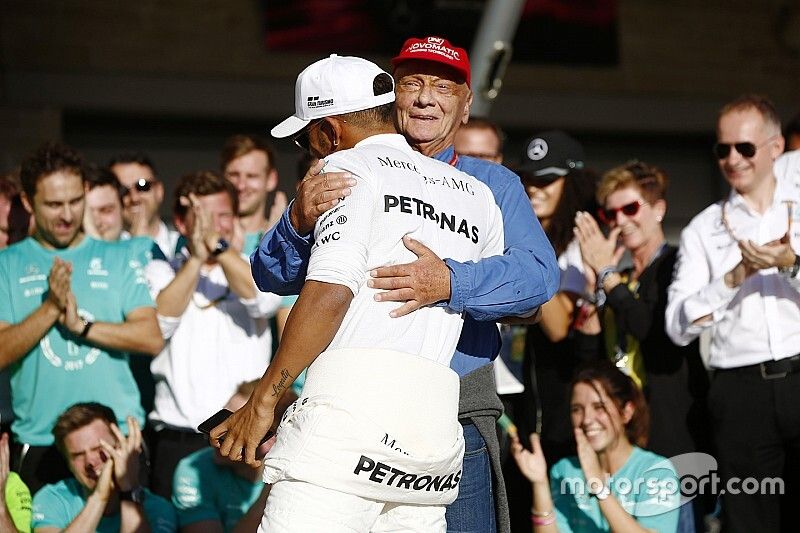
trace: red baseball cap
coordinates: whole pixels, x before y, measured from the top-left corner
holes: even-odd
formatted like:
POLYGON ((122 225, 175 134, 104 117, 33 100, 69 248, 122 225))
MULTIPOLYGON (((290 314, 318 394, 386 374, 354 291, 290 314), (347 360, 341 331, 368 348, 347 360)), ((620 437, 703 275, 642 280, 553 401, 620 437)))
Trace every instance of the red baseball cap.
POLYGON ((421 39, 413 37, 406 40, 401 49, 400 53, 390 61, 395 68, 404 61, 417 59, 436 62, 447 65, 460 73, 465 79, 467 86, 470 86, 470 66, 468 54, 464 48, 455 47, 446 39, 434 36, 430 36, 421 39))

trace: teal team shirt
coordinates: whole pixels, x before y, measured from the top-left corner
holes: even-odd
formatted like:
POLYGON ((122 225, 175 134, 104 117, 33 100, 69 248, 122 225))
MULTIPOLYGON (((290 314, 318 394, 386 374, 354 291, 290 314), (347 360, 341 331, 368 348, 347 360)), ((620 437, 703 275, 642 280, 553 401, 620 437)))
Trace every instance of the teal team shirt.
MULTIPOLYGON (((117 416, 119 425, 126 431, 125 417, 131 414, 144 424, 144 412, 140 405, 139 393, 128 365, 128 356, 124 353, 98 347, 80 340, 56 324, 25 356, 10 366, 12 401, 15 419, 11 428, 18 442, 41 446, 51 445, 53 441, 51 430, 59 414, 75 403, 93 401, 109 406, 117 416)), ((122 323, 129 312, 140 307, 153 307, 143 269, 147 257, 146 246, 128 241, 107 242, 85 237, 79 245, 63 250, 48 250, 33 239, 28 238, 0 252, 0 320, 13 324, 19 323, 41 305, 48 289, 48 277, 55 256, 72 263, 72 289, 76 297, 80 316, 92 321, 122 323)))
MULTIPOLYGON (((33 529, 48 527, 64 529, 74 520, 86 505, 87 499, 84 489, 75 478, 70 478, 54 484, 46 485, 36 493, 33 499, 32 523, 33 529)), ((144 489, 144 512, 147 517, 150 528, 154 533, 171 533, 177 531, 177 520, 175 511, 168 501, 144 489)), ((100 533, 116 533, 120 531, 120 512, 112 515, 105 516, 101 519, 96 531, 100 533)))
MULTIPOLYGON (((609 485, 611 492, 628 514, 632 515, 642 527, 663 533, 671 533, 677 530, 680 500, 680 487, 675 470, 670 461, 654 453, 635 447, 630 456, 621 469, 610 478, 609 485)), ((585 478, 577 456, 559 460, 551 469, 551 490, 559 532, 607 532, 611 529, 600 509, 597 499, 581 488, 585 486, 585 478)))
POLYGON ((225 531, 231 531, 258 498, 265 484, 260 480, 250 481, 235 474, 232 469, 214 463, 214 449, 209 447, 193 453, 180 461, 174 475, 172 502, 177 510, 179 525, 182 528, 194 523, 211 520, 219 521, 225 531))
POLYGON ((264 234, 264 232, 253 232, 251 233, 246 233, 244 239, 243 248, 242 252, 248 255, 252 254, 258 247, 260 241, 264 234))

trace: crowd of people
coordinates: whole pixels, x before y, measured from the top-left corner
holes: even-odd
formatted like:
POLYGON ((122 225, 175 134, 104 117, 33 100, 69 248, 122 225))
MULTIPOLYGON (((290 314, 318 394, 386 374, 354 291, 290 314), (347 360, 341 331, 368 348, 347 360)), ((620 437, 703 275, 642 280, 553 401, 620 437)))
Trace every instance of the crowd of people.
POLYGON ((469 117, 472 98, 468 53, 439 37, 407 39, 388 72, 361 58, 332 55, 309 66, 297 77, 295 113, 271 130, 273 138, 292 138, 301 150, 294 201, 279 192, 274 150, 260 135, 234 135, 220 149, 220 167, 165 180, 147 154, 130 152, 93 165, 69 145, 45 142, 0 183, 0 531, 480 531, 789 531, 800 471, 800 270, 800 163, 768 98, 744 95, 724 105, 717 118, 714 156, 732 191, 697 215, 683 231, 677 247, 664 234, 669 178, 660 167, 633 158, 599 174, 588 166, 583 146, 564 130, 533 133, 521 154, 505 154, 502 129, 488 119, 469 117), (686 491, 686 457, 713 457, 725 489, 686 491), (205 435, 197 427, 223 407, 233 414, 205 435), (760 483, 759 490, 732 490, 745 479, 760 483), (162 204, 170 196, 172 219, 161 220, 162 204), (780 480, 780 491, 763 489, 764 480, 780 480))

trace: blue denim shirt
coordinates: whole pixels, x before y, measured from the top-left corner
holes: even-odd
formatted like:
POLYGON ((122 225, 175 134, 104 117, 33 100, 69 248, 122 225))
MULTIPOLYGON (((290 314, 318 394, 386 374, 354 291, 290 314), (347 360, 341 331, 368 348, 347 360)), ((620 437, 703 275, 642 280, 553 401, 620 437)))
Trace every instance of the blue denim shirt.
MULTIPOLYGON (((478 262, 460 262, 444 259, 451 272, 451 299, 441 304, 457 312, 466 312, 464 327, 450 367, 462 376, 492 361, 499 352, 501 341, 495 321, 506 316, 528 316, 555 294, 559 285, 559 270, 553 249, 534 213, 519 177, 503 166, 479 159, 461 156, 455 158, 452 145, 434 157, 438 160, 451 163, 460 170, 477 178, 490 188, 502 213, 504 228, 504 255, 485 258, 478 262)), ((298 294, 305 280, 313 235, 299 236, 288 219, 291 204, 280 220, 264 237, 250 259, 254 279, 261 290, 283 295, 298 294)))

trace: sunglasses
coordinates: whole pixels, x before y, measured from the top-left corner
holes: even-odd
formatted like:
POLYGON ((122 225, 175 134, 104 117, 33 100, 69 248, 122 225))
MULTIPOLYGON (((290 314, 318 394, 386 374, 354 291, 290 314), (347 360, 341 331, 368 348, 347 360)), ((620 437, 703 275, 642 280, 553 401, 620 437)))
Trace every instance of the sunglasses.
POLYGON ((296 135, 293 137, 293 141, 298 147, 307 152, 311 151, 310 150, 310 139, 309 134, 312 128, 316 127, 322 123, 323 119, 319 119, 311 122, 296 135))
POLYGON ((632 217, 638 214, 640 209, 644 203, 638 200, 616 208, 599 208, 597 212, 599 218, 604 224, 608 225, 616 220, 618 212, 622 212, 627 217, 632 217))
POLYGON ((759 145, 756 145, 751 142, 729 143, 715 143, 712 150, 715 156, 720 160, 725 159, 729 156, 732 148, 736 150, 740 155, 748 159, 754 157, 758 149, 768 143, 777 136, 772 136, 759 145))
POLYGON ((149 181, 144 178, 140 178, 130 187, 121 187, 122 192, 124 196, 129 194, 132 189, 134 189, 138 192, 146 192, 150 191, 153 185, 154 181, 149 181))

